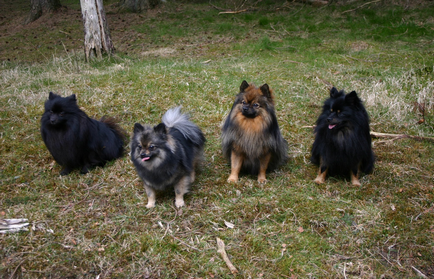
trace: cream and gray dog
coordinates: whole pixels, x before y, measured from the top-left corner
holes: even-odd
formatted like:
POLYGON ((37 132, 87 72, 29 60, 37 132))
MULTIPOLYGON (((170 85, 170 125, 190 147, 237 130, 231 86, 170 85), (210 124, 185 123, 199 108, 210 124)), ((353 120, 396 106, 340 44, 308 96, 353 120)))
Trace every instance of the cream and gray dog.
POLYGON ((168 110, 162 117, 162 123, 152 127, 148 125, 143 126, 137 122, 134 127, 134 133, 131 143, 131 159, 139 175, 143 182, 148 198, 147 208, 151 208, 155 206, 157 192, 166 190, 173 186, 175 192, 175 206, 179 208, 185 205, 183 195, 188 193, 195 178, 195 168, 200 161, 203 155, 203 148, 206 140, 202 132, 199 127, 189 120, 189 115, 181 113, 181 107, 177 107, 168 110))

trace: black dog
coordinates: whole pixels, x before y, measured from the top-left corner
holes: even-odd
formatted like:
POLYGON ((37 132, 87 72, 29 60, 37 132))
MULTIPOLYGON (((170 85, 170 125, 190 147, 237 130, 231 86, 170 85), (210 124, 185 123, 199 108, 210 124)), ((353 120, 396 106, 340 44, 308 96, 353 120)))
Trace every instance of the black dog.
POLYGON ((352 184, 357 186, 361 185, 358 179, 361 172, 368 174, 371 173, 374 165, 374 155, 371 146, 371 142, 369 122, 369 116, 355 90, 346 95, 343 90, 339 91, 333 87, 330 91, 330 98, 325 101, 323 106, 323 110, 316 123, 315 134, 315 140, 313 144, 312 151, 311 162, 319 166, 318 175, 314 181, 319 184, 324 183, 327 175, 341 175, 346 176, 351 175, 352 184))
POLYGON ((121 157, 124 149, 125 132, 115 123, 114 119, 104 117, 99 121, 90 118, 78 107, 76 97, 74 94, 68 97, 62 97, 51 92, 49 92, 49 98, 45 103, 45 111, 41 119, 41 132, 44 143, 54 158, 63 168, 60 174, 65 175, 69 174, 73 169, 81 168, 81 173, 87 173, 90 167, 98 166, 102 166, 108 161, 121 157))

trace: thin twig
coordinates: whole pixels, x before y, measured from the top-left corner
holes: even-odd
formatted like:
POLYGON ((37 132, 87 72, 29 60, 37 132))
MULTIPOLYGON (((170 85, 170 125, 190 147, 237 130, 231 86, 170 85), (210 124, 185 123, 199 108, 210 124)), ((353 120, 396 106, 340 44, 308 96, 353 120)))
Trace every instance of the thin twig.
POLYGON ((374 3, 381 1, 382 0, 376 0, 374 1, 373 1, 365 3, 358 7, 354 9, 348 10, 341 13, 343 14, 349 12, 354 11, 363 7, 369 4, 374 3))
POLYGON ((172 238, 175 238, 173 239, 177 240, 182 244, 194 250, 202 252, 201 251, 201 250, 195 247, 188 244, 179 238, 172 235, 171 234, 172 238))
POLYGON ((61 30, 58 31, 61 33, 63 33, 67 35, 71 36, 71 33, 66 32, 61 30))
POLYGON ((423 278, 428 278, 428 277, 416 268, 413 266, 411 266, 413 270, 415 270, 417 274, 423 278))
POLYGON ((287 62, 299 64, 303 64, 304 63, 296 61, 290 60, 285 60, 285 62, 287 62))
POLYGON ((218 10, 222 10, 225 11, 226 9, 218 7, 210 3, 209 4, 209 5, 218 10))
POLYGON ((230 270, 232 274, 237 274, 238 272, 238 271, 229 259, 225 250, 225 245, 223 241, 219 238, 217 236, 217 248, 218 246, 217 252, 220 253, 224 261, 230 270))
POLYGON ((10 276, 9 279, 11 279, 15 276, 14 275, 19 267, 23 264, 25 260, 22 260, 16 267, 10 276))

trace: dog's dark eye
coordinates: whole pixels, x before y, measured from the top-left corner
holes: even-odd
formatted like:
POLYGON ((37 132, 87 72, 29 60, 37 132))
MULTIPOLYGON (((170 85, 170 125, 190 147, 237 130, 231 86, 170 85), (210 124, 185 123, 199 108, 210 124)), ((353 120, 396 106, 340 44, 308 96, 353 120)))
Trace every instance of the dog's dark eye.
POLYGON ((143 148, 142 147, 140 144, 136 147, 139 149, 143 148))
POLYGON ((244 105, 246 104, 246 103, 243 99, 241 103, 244 105))
POLYGON ((152 151, 155 150, 155 146, 154 145, 150 145, 148 149, 150 150, 148 151, 152 151))
POLYGON ((260 105, 257 103, 255 103, 254 106, 256 108, 258 108, 260 105))

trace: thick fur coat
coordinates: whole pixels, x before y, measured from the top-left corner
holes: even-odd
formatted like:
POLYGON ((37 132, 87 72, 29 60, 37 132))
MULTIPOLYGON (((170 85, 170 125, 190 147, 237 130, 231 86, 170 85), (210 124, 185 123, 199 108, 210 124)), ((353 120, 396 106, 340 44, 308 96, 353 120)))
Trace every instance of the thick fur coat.
POLYGON ((284 164, 288 158, 288 144, 283 138, 280 131, 275 112, 274 103, 274 97, 272 91, 266 83, 259 88, 253 85, 243 81, 240 87, 240 92, 236 96, 232 108, 223 125, 221 138, 223 154, 231 163, 231 174, 228 179, 229 182, 237 182, 239 172, 242 171, 252 174, 258 174, 258 182, 265 182, 265 172, 273 170, 284 164))
POLYGON ((81 173, 87 173, 90 167, 102 166, 108 161, 113 160, 122 156, 124 149, 124 141, 125 133, 116 123, 112 118, 104 117, 99 121, 90 118, 78 107, 76 96, 62 97, 50 91, 48 100, 45 103, 45 111, 41 119, 41 132, 42 138, 47 148, 58 164, 63 167, 60 175, 67 175, 74 169, 81 168, 81 173))
POLYGON ((374 156, 371 145, 371 140, 368 114, 362 102, 354 91, 346 95, 343 90, 339 91, 335 88, 330 89, 330 97, 324 103, 322 112, 316 122, 315 133, 315 140, 313 144, 312 151, 311 162, 319 166, 319 172, 315 182, 320 183, 324 182, 326 175, 338 175, 347 177, 351 176, 352 183, 355 185, 360 185, 358 178, 362 172, 368 174, 372 172, 374 165, 374 156))
POLYGON ((161 123, 153 127, 136 123, 134 127, 134 133, 131 143, 131 159, 136 169, 138 174, 144 183, 148 198, 147 208, 155 207, 156 191, 165 191, 170 187, 174 187, 176 196, 175 204, 178 208, 184 205, 183 195, 188 192, 195 178, 195 168, 202 158, 205 138, 200 128, 190 121, 188 115, 181 113, 181 108, 177 107, 167 111, 164 115, 161 123))

